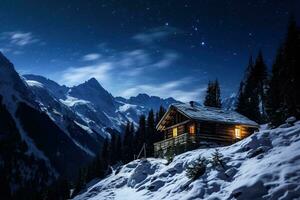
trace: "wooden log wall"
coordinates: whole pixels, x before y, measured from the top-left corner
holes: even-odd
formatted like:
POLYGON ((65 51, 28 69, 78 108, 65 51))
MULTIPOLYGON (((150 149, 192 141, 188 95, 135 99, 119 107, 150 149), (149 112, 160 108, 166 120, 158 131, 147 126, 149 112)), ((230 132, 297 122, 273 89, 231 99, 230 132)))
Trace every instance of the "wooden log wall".
MULTIPOLYGON (((187 132, 186 129, 186 124, 183 124, 175 127, 177 127, 177 135, 180 135, 187 132)), ((166 138, 164 139, 172 138, 173 136, 173 128, 170 128, 166 130, 165 135, 166 133, 166 138)))
POLYGON ((241 132, 241 136, 240 140, 252 134, 255 130, 254 128, 245 127, 241 125, 236 125, 224 124, 209 122, 200 122, 197 127, 200 127, 199 134, 200 139, 213 140, 217 142, 224 143, 233 143, 237 140, 239 140, 239 139, 235 137, 235 127, 240 128, 241 132))

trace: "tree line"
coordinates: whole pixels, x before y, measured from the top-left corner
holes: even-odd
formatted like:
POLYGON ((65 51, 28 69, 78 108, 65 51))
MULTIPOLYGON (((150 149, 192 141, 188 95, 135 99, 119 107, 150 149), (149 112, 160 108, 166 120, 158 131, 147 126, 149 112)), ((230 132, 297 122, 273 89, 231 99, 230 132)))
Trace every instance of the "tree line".
MULTIPOLYGON (((300 91, 299 87, 300 67, 300 29, 293 17, 291 17, 288 27, 287 33, 284 40, 278 49, 276 57, 270 72, 269 72, 264 60, 262 51, 259 51, 258 55, 254 62, 251 55, 243 79, 240 84, 239 90, 237 94, 236 111, 259 123, 269 123, 273 126, 277 126, 283 123, 288 117, 293 116, 299 119, 300 117, 300 91)), ((217 79, 216 81, 208 83, 204 104, 206 106, 221 108, 220 87, 217 79)))

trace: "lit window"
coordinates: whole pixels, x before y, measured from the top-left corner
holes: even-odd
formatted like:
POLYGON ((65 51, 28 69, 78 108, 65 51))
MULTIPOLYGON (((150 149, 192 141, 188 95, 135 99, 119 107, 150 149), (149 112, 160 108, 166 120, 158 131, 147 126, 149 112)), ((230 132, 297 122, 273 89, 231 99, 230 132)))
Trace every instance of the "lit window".
POLYGON ((193 125, 192 124, 189 128, 189 133, 191 134, 195 134, 195 126, 193 125))
POLYGON ((177 128, 173 128, 173 137, 177 137, 177 128))
POLYGON ((236 138, 240 139, 241 137, 241 129, 237 127, 235 129, 235 138, 236 138))

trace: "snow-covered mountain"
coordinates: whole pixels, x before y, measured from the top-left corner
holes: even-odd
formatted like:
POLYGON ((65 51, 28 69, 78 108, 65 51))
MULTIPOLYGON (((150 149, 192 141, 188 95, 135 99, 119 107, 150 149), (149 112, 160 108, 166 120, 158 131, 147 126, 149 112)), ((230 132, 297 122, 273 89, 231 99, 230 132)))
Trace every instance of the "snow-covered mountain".
POLYGON ((300 188, 299 184, 300 178, 300 120, 293 125, 287 124, 275 129, 269 129, 263 128, 249 137, 241 141, 230 146, 222 147, 218 147, 219 151, 224 155, 225 169, 215 167, 214 165, 208 163, 204 175, 194 181, 187 178, 185 170, 190 163, 194 161, 200 156, 210 160, 216 148, 201 149, 190 151, 180 155, 176 156, 172 162, 168 164, 166 160, 150 158, 146 160, 136 160, 125 165, 116 170, 108 177, 91 186, 83 193, 74 198, 76 200, 100 200, 111 199, 122 200, 137 199, 141 200, 152 199, 161 199, 172 200, 183 199, 241 199, 245 200, 262 199, 299 199, 300 193, 300 188))
POLYGON ((222 99, 222 108, 226 110, 235 110, 236 107, 237 97, 235 93, 231 94, 229 97, 222 99))
POLYGON ((138 94, 137 96, 131 97, 127 99, 122 97, 115 97, 116 103, 119 107, 118 110, 123 113, 130 119, 138 123, 139 117, 142 114, 147 115, 148 113, 151 109, 157 112, 159 110, 160 106, 164 106, 162 107, 167 108, 173 103, 180 103, 180 102, 171 97, 169 98, 164 99, 156 96, 150 96, 146 94, 138 94))
POLYGON ((146 94, 140 94, 135 97, 131 97, 127 99, 120 97, 114 97, 100 85, 98 81, 94 78, 92 78, 82 84, 72 87, 62 86, 53 81, 41 76, 33 75, 24 75, 28 84, 34 88, 41 88, 38 86, 42 86, 48 90, 51 96, 71 109, 85 121, 85 125, 98 132, 103 136, 108 135, 104 127, 109 127, 121 131, 121 127, 126 124, 127 121, 131 121, 137 124, 139 119, 139 116, 143 114, 147 115, 150 110, 158 111, 160 106, 167 108, 170 104, 179 102, 172 98, 165 99, 155 96, 150 96, 146 94))
POLYGON ((156 111, 159 110, 159 107, 162 106, 166 108, 171 104, 173 103, 177 103, 180 101, 174 100, 176 99, 170 97, 165 99, 155 96, 150 96, 146 94, 142 93, 143 94, 138 94, 138 95, 134 97, 129 97, 131 98, 127 99, 120 97, 116 97, 116 99, 122 102, 130 104, 135 105, 141 106, 148 109, 152 109, 156 111))

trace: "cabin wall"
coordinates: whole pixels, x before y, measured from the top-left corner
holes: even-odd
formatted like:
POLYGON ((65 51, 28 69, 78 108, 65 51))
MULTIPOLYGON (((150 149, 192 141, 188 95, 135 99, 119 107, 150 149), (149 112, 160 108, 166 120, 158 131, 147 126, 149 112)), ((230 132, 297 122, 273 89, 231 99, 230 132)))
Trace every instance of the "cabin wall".
POLYGON ((209 122, 200 122, 199 124, 198 122, 200 142, 202 140, 209 140, 214 141, 220 143, 233 143, 237 140, 239 140, 249 136, 250 135, 257 129, 243 126, 239 125, 234 125, 217 123, 209 122), (241 138, 236 138, 235 135, 235 128, 240 128, 241 132, 241 138))
POLYGON ((173 128, 177 127, 177 135, 180 135, 186 133, 186 124, 181 124, 183 125, 176 126, 172 128, 167 129, 165 133, 166 133, 165 137, 167 137, 164 139, 172 138, 173 136, 173 128))
POLYGON ((165 139, 172 138, 173 136, 173 128, 176 128, 177 127, 177 135, 180 135, 185 133, 189 133, 189 127, 192 125, 196 126, 195 127, 195 133, 193 134, 197 134, 198 133, 197 129, 198 131, 197 123, 193 121, 191 121, 187 122, 187 123, 176 126, 173 126, 173 127, 166 130, 165 131, 165 139))

